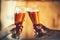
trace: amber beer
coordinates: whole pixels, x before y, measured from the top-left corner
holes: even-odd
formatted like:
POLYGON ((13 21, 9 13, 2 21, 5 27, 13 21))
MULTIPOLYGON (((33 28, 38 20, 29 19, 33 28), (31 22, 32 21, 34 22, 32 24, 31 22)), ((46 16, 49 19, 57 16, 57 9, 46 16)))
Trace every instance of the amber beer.
POLYGON ((39 10, 30 10, 32 11, 28 11, 29 16, 31 19, 34 25, 35 24, 39 24, 39 10))
POLYGON ((35 34, 35 37, 39 37, 43 36, 45 32, 43 28, 42 29, 43 25, 39 23, 39 10, 31 10, 33 11, 28 11, 29 16, 33 24, 34 29, 35 31, 34 30, 35 34))
POLYGON ((35 37, 38 37, 36 36, 41 37, 42 35, 40 26, 39 19, 39 10, 31 10, 33 11, 28 11, 29 16, 33 24, 34 29, 35 31, 34 30, 35 34, 35 37), (37 35, 37 33, 38 33, 38 34, 37 35))
POLYGON ((16 13, 15 16, 15 23, 19 23, 20 21, 20 25, 21 25, 25 16, 25 13, 16 13))
POLYGON ((25 13, 15 13, 15 19, 16 31, 16 35, 19 36, 22 30, 22 27, 21 29, 23 21, 23 20, 25 16, 25 13))

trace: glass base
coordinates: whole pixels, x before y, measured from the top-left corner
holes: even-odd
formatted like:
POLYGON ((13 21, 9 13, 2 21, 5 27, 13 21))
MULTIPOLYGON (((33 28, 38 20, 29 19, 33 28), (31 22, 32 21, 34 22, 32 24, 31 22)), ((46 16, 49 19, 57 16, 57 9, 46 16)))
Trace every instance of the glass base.
POLYGON ((41 33, 36 32, 35 35, 36 38, 39 38, 43 36, 43 34, 41 33))
POLYGON ((42 36, 46 35, 46 31, 42 28, 44 26, 41 24, 35 24, 33 25, 34 27, 35 37, 38 38, 42 37, 42 36))
POLYGON ((20 35, 19 37, 14 34, 10 34, 7 36, 8 40, 21 40, 21 39, 20 35))

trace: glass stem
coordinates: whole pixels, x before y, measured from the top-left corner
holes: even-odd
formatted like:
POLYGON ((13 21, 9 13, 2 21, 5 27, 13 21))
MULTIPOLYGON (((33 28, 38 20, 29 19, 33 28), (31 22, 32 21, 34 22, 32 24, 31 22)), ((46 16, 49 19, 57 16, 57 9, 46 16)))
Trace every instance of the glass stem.
POLYGON ((23 26, 17 25, 16 26, 16 33, 17 39, 20 39, 20 35, 22 31, 23 26))
POLYGON ((41 28, 40 24, 34 24, 33 27, 34 25, 35 35, 37 37, 41 37, 43 34, 41 30, 41 28))

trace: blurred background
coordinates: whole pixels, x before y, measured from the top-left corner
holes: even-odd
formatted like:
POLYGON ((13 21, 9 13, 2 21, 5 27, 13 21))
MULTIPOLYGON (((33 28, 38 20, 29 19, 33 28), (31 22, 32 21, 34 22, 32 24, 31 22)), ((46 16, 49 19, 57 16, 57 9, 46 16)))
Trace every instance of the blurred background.
MULTIPOLYGON (((40 0, 36 1, 26 0, 27 1, 21 0, 22 1, 18 0, 14 1, 15 0, 11 1, 13 0, 2 0, 0 1, 1 5, 0 8, 1 6, 1 11, 0 9, 1 15, 0 13, 1 17, 1 24, 0 28, 1 30, 5 30, 9 25, 14 24, 14 11, 16 6, 19 6, 20 8, 25 7, 27 8, 28 7, 32 8, 34 6, 32 5, 37 5, 39 10, 41 11, 39 13, 40 17, 39 15, 40 20, 39 20, 41 24, 42 24, 48 28, 48 29, 55 30, 60 30, 60 1, 43 1, 45 0, 39 1, 40 0)), ((21 33, 22 38, 27 38, 25 37, 30 38, 34 38, 34 34, 32 21, 31 20, 27 12, 26 11, 25 17, 23 23, 23 28, 22 35, 21 33)))

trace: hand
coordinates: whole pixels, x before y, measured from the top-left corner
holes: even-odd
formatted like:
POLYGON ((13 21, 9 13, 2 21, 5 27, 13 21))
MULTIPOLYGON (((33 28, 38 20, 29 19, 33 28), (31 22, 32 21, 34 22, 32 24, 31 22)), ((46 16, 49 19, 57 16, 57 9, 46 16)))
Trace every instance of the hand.
POLYGON ((10 25, 7 27, 8 33, 10 33, 16 31, 16 26, 17 25, 14 24, 10 25))

